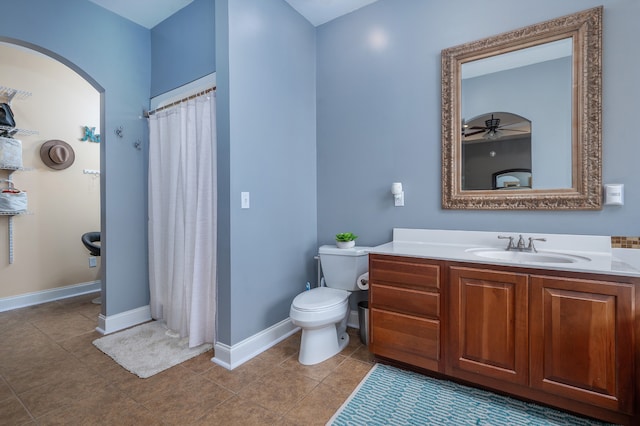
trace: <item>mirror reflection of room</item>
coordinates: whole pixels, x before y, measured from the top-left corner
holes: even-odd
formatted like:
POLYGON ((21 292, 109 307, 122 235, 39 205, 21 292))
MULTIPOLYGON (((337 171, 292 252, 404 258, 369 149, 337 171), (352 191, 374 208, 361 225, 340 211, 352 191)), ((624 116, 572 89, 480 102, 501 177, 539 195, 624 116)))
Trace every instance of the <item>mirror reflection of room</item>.
POLYGON ((572 60, 573 38, 566 38, 514 51, 463 63, 461 68, 462 166, 462 190, 517 189, 551 189, 572 187, 572 60))
POLYGON ((462 125, 462 190, 518 189, 532 188, 531 163, 531 121, 518 115, 505 112, 493 112, 475 117, 462 125))

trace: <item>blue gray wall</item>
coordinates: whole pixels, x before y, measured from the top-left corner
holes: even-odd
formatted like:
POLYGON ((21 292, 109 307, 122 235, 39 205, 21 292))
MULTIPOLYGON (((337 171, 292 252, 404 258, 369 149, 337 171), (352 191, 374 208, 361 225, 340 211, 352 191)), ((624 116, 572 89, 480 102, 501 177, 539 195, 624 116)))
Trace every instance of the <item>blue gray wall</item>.
POLYGON ((217 244, 217 328, 216 339, 231 346, 232 325, 231 320, 232 309, 231 296, 231 225, 230 194, 230 145, 231 141, 230 132, 229 49, 230 27, 228 7, 228 0, 215 0, 216 52, 216 80, 217 84, 216 97, 217 164, 218 191, 217 244))
POLYGON ((640 95, 640 56, 634 54, 640 34, 640 3, 634 0, 613 0, 604 2, 603 173, 604 183, 625 183, 625 207, 606 207, 601 211, 462 211, 441 209, 441 114, 440 53, 442 49, 600 5, 602 0, 529 1, 495 0, 461 0, 436 2, 420 0, 382 0, 317 28, 317 81, 318 243, 330 243, 336 232, 351 231, 361 236, 358 244, 373 245, 390 241, 393 227, 439 228, 446 229, 624 235, 639 235, 640 183, 636 173, 640 149, 633 125, 640 95), (393 207, 390 185, 396 181, 402 182, 405 190, 405 207, 393 207))
POLYGON ((317 253, 316 234, 317 227, 315 129, 316 104, 315 69, 315 28, 284 1, 244 0, 216 0, 216 34, 220 39, 217 46, 218 110, 218 130, 219 155, 229 154, 219 173, 220 185, 228 185, 228 204, 222 204, 220 218, 229 221, 230 233, 220 237, 219 252, 224 259, 219 266, 219 341, 234 344, 287 318, 292 298, 304 289, 305 283, 313 277, 313 256, 317 253), (240 209, 240 194, 243 190, 251 193, 251 209, 240 209))
MULTIPOLYGON (((148 304, 146 184, 145 151, 138 151, 132 146, 136 140, 147 141, 146 122, 140 118, 143 108, 148 108, 150 80, 150 39, 148 30, 101 8, 86 0, 22 0, 2 2, 3 23, 0 27, 0 40, 12 42, 42 51, 66 64, 89 80, 102 94, 101 162, 102 210, 102 243, 105 247, 103 259, 103 284, 108 283, 107 299, 102 306, 102 314, 112 315, 140 307, 148 304), (114 130, 121 126, 124 130, 124 138, 120 139, 114 135, 114 130)), ((56 136, 40 134, 44 141, 56 136)), ((37 93, 29 101, 37 103, 37 93)), ((70 237, 81 243, 79 235, 70 237)), ((45 209, 34 214, 47 214, 45 209)), ((61 98, 61 109, 65 101, 61 98)))
POLYGON ((216 70, 217 90, 218 258, 218 341, 230 346, 287 318, 291 301, 316 274, 313 257, 317 252, 316 234, 317 230, 315 130, 315 70, 315 29, 283 0, 215 0, 215 11, 209 12, 214 0, 197 0, 151 30, 152 58, 152 97, 216 70), (164 58, 182 47, 187 62, 163 63, 164 58), (240 194, 243 190, 251 193, 251 209, 240 209, 240 194), (197 60, 197 54, 216 56, 203 67, 197 60))
POLYGON ((193 2, 151 29, 151 98, 202 77, 215 71, 215 13, 214 0, 194 0, 193 2))

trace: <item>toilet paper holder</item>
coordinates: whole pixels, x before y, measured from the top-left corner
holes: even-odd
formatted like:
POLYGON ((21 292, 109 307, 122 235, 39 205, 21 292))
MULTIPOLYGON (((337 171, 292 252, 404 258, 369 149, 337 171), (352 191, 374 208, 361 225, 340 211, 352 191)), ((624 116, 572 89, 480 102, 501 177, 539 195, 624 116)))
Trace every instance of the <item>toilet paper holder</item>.
POLYGON ((364 290, 368 290, 369 288, 369 273, 368 272, 361 274, 357 279, 357 285, 359 289, 364 290))

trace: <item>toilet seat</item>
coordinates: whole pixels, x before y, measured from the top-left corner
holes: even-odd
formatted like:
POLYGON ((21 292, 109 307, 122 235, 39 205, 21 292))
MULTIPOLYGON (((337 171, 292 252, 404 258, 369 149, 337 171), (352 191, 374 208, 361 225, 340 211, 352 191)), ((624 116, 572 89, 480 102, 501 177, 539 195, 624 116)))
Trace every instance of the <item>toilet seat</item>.
POLYGON ((292 307, 297 310, 303 312, 318 312, 332 309, 333 308, 344 303, 349 298, 350 294, 348 291, 324 287, 319 287, 302 293, 295 297, 292 303, 292 307))
POLYGON ((338 353, 345 348, 349 341, 349 336, 346 332, 347 322, 349 315, 349 300, 350 292, 345 290, 323 287, 319 287, 302 293, 295 297, 290 307, 290 319, 293 324, 302 329, 300 348, 298 359, 302 365, 311 365, 319 363, 338 353))

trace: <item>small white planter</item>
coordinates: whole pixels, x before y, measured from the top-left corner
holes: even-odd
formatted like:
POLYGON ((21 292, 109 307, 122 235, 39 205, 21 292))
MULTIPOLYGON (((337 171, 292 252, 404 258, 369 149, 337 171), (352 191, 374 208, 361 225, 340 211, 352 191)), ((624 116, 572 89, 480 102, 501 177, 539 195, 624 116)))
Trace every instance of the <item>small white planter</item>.
POLYGON ((343 241, 336 241, 336 244, 338 248, 343 249, 353 248, 355 245, 355 240, 351 240, 353 241, 341 242, 343 241))

